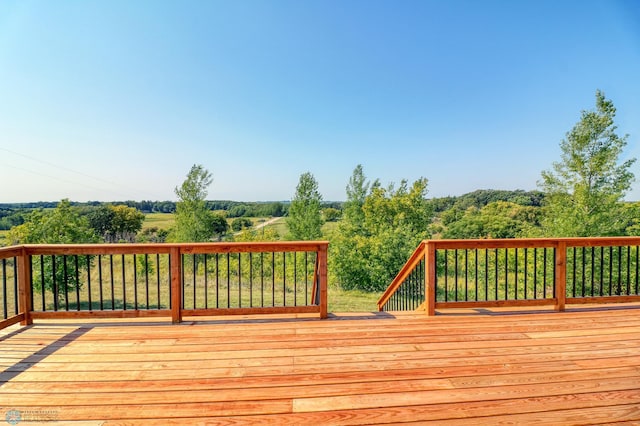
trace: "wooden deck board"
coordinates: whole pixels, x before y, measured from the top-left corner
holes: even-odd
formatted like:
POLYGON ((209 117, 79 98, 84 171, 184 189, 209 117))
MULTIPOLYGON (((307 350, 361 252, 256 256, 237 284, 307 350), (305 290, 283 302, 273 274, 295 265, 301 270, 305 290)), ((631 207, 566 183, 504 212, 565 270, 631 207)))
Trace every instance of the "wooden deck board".
POLYGON ((76 321, 43 321, 22 329, 16 325, 0 332, 0 420, 12 409, 25 414, 25 419, 63 424, 73 421, 135 424, 305 425, 310 424, 519 424, 596 424, 640 421, 640 305, 611 308, 582 308, 562 313, 545 311, 529 313, 500 310, 467 310, 429 318, 420 314, 336 315, 327 320, 310 319, 302 315, 295 318, 208 319, 176 325, 155 321, 103 321, 86 324, 76 321))

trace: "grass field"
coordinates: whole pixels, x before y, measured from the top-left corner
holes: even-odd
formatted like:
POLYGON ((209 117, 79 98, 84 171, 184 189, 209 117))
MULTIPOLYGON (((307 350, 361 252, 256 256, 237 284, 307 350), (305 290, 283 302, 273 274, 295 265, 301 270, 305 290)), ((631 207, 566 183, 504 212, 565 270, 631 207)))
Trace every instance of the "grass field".
POLYGON ((381 293, 372 293, 355 290, 343 290, 336 286, 330 285, 328 289, 328 312, 370 312, 377 311, 377 301, 381 293))
POLYGON ((145 219, 143 223, 143 229, 155 227, 165 230, 170 228, 174 225, 175 221, 175 215, 171 213, 149 213, 145 215, 145 219))

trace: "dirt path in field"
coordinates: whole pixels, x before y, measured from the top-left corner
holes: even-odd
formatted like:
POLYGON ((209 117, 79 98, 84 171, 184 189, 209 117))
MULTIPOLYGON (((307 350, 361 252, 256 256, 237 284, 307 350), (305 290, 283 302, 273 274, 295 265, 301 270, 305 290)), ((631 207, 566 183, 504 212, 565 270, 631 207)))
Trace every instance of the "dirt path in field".
POLYGON ((275 217, 263 222, 258 224, 253 228, 256 230, 274 223, 281 219, 281 217, 275 217))
MULTIPOLYGON (((258 230, 264 227, 272 224, 276 222, 281 219, 283 218, 281 217, 274 217, 270 219, 260 223, 254 226, 253 230, 258 230)), ((243 230, 244 231, 235 232, 234 235, 238 235, 245 231, 243 230)))

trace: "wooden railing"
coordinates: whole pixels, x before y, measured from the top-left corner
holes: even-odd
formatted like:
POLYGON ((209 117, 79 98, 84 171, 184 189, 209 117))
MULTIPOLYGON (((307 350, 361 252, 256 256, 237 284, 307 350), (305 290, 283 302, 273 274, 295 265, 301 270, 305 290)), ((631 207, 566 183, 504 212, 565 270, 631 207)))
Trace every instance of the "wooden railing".
POLYGON ((378 310, 406 310, 423 309, 430 315, 434 315, 436 308, 465 307, 535 306, 552 305, 559 311, 565 310, 565 304, 640 302, 640 237, 598 237, 592 238, 455 240, 431 240, 422 242, 378 301, 378 310))
POLYGON ((54 318, 143 317, 170 317, 174 323, 180 322, 183 316, 316 313, 322 318, 327 317, 327 241, 299 242, 159 244, 29 245, 0 248, 0 329, 16 323, 31 324, 34 319, 54 318))

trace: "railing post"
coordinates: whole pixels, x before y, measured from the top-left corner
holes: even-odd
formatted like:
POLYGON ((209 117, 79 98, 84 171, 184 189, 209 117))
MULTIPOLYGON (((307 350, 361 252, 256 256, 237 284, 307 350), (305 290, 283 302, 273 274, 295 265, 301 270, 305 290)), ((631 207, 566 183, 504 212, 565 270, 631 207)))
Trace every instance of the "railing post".
POLYGON ((27 252, 26 248, 22 247, 20 256, 18 258, 18 282, 19 304, 19 311, 24 314, 24 318, 21 322, 21 325, 25 326, 33 323, 31 316, 32 307, 31 304, 31 277, 30 256, 27 252))
POLYGON ((327 281, 328 277, 327 268, 327 258, 328 244, 324 243, 319 247, 318 256, 319 277, 320 295, 319 305, 320 307, 320 318, 323 319, 327 318, 328 314, 327 297, 327 281))
POLYGON ((172 323, 176 324, 182 322, 182 256, 180 247, 171 247, 169 259, 170 259, 171 287, 171 307, 172 323))
POLYGON ((427 241, 424 253, 425 259, 425 275, 425 311, 428 316, 435 316, 436 289, 436 276, 437 278, 435 259, 435 245, 431 242, 427 241))
POLYGON ((559 241, 556 248, 555 259, 555 292, 556 300, 555 311, 565 311, 566 295, 566 273, 567 251, 567 246, 565 241, 559 241))

